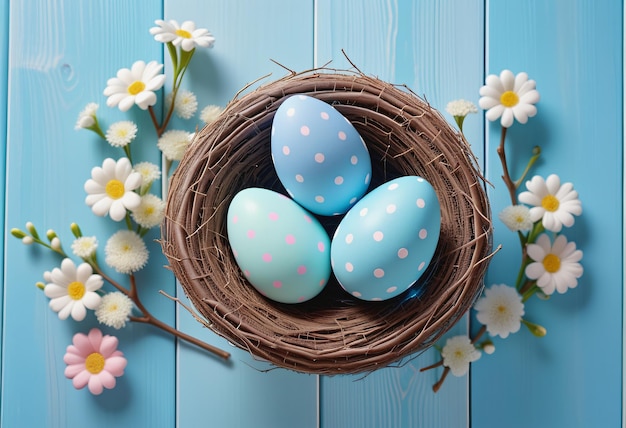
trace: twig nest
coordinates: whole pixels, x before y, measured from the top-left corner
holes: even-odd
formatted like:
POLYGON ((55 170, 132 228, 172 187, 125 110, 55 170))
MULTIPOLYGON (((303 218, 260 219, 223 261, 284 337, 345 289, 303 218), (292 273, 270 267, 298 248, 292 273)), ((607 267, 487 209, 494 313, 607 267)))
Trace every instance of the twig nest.
MULTIPOLYGON (((470 149, 463 137, 449 126, 440 113, 409 91, 359 73, 315 70, 289 76, 261 87, 232 101, 218 119, 200 131, 186 152, 171 180, 165 219, 162 229, 162 247, 172 269, 192 303, 214 332, 258 358, 278 366, 305 373, 334 374, 365 372, 396 363, 434 344, 472 305, 482 289, 484 276, 491 253, 491 232, 490 211, 483 180, 470 149), (433 260, 414 288, 421 293, 408 292, 381 302, 365 302, 346 293, 332 276, 324 290, 314 298, 302 304, 283 304, 265 298, 248 283, 236 263, 227 238, 227 211, 233 197, 244 188, 259 187, 286 194, 271 160, 270 135, 274 114, 283 101, 293 94, 308 95, 330 104, 349 120, 366 142, 372 161, 371 189, 399 177, 413 175, 425 178, 435 189, 441 210, 441 229, 433 260)), ((331 237, 342 216, 317 216, 331 237)))

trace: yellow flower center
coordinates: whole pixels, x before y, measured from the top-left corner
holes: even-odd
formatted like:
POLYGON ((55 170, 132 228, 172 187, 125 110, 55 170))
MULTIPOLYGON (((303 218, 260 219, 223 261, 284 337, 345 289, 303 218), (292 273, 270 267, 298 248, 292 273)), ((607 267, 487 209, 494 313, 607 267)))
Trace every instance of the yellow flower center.
POLYGON ((547 211, 552 212, 554 212, 558 210, 560 204, 558 199, 554 196, 552 195, 548 195, 544 197, 543 198, 541 202, 542 207, 547 211))
POLYGON ((125 191, 124 184, 120 181, 116 179, 112 179, 106 184, 105 191, 108 196, 113 199, 119 199, 124 195, 125 191))
POLYGON ((85 287, 83 283, 78 281, 73 281, 75 282, 72 282, 68 285, 67 290, 68 296, 74 300, 81 300, 85 293, 85 287))
POLYGON ((515 106, 519 102, 519 98, 517 94, 515 92, 511 91, 506 91, 501 95, 500 100, 501 104, 506 107, 511 107, 515 106))
POLYGON ((127 90, 129 94, 133 95, 137 95, 145 89, 145 84, 141 81, 136 81, 129 85, 127 90))
POLYGON ((497 308, 498 313, 502 314, 506 312, 507 307, 503 305, 499 305, 497 308))
POLYGON ((186 38, 188 39, 192 37, 192 34, 185 30, 181 29, 177 29, 174 33, 180 37, 186 38))
POLYGON ((561 262, 559 257, 554 254, 550 253, 549 252, 544 258, 542 262, 543 265, 545 270, 549 273, 554 273, 558 271, 559 271, 561 262))
POLYGON ((85 360, 85 367, 88 372, 92 374, 97 374, 101 372, 104 368, 105 364, 105 359, 102 354, 95 352, 89 355, 85 360))

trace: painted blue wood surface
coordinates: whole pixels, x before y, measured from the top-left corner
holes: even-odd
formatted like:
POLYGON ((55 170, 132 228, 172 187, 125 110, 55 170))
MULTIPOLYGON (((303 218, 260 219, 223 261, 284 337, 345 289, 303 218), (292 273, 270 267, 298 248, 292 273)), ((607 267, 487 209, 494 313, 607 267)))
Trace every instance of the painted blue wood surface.
MULTIPOLYGON (((497 0, 488 3, 487 73, 498 73, 506 67, 516 72, 525 71, 534 79, 541 94, 537 116, 526 125, 515 124, 509 131, 509 159, 516 159, 513 177, 519 176, 533 146, 541 145, 543 156, 533 172, 545 176, 555 172, 565 181, 573 182, 583 204, 583 214, 565 234, 585 253, 582 261, 585 271, 577 287, 563 295, 555 295, 547 302, 533 298, 526 303, 526 318, 547 327, 548 335, 542 339, 533 338, 526 329, 504 340, 496 341, 497 352, 475 363, 472 373, 472 425, 478 427, 561 427, 620 426, 622 408, 622 254, 622 122, 623 118, 622 101, 622 2, 554 1, 534 1, 514 2, 497 0)), ((502 243, 503 249, 491 263, 487 284, 512 283, 518 266, 519 242, 497 219, 494 242, 502 243)), ((496 187, 491 193, 494 214, 509 204, 500 179, 501 168, 495 150, 500 134, 498 127, 492 124, 487 135, 488 176, 496 187)))
MULTIPOLYGON (((6 221, 9 227, 22 227, 31 220, 43 234, 49 229, 56 230, 68 251, 71 243, 70 222, 77 222, 85 234, 98 236, 100 257, 106 240, 117 228, 111 220, 94 216, 84 202, 83 182, 90 177, 90 170, 107 156, 120 157, 121 151, 113 149, 89 132, 73 130, 77 115, 89 101, 99 102, 103 126, 127 116, 106 107, 102 93, 107 81, 120 67, 129 67, 137 59, 162 61, 162 50, 147 31, 154 18, 162 14, 160 1, 130 2, 31 1, 10 3, 9 93, 8 165, 6 183, 7 206, 6 221)), ((47 307, 48 299, 35 286, 35 281, 42 281, 42 273, 59 265, 61 260, 39 248, 27 247, 12 237, 6 241, 5 261, 2 408, 2 426, 15 427, 142 426, 173 426, 175 421, 175 346, 170 337, 143 325, 132 325, 118 333, 121 349, 129 360, 126 375, 119 379, 117 388, 94 398, 87 390, 76 391, 64 376, 63 354, 75 331, 86 332, 97 323, 92 313, 84 322, 62 321, 47 307)), ((165 275, 158 245, 150 241, 158 236, 153 232, 148 238, 152 266, 137 275, 146 306, 167 323, 174 323, 174 304, 157 293, 159 287, 173 294, 175 284, 172 276, 165 275)), ((150 147, 155 142, 146 113, 135 110, 130 117, 138 123, 144 146, 135 151, 135 157, 159 163, 160 159, 150 147)))
MULTIPOLYGON (((7 78, 8 62, 8 55, 9 35, 8 31, 9 13, 8 2, 0 7, 0 16, 1 28, 8 29, 0 32, 0 141, 3 143, 0 150, 0 183, 0 196, 2 203, 2 208, 0 211, 0 216, 1 224, 4 225, 5 213, 6 209, 5 204, 5 191, 4 182, 6 157, 7 109, 8 77, 7 78)), ((2 339, 3 323, 3 310, 4 280, 0 284, 0 361, 2 361, 2 347, 1 343, 2 339)), ((4 260, 4 250, 5 228, 0 229, 0 240, 3 244, 0 248, 0 260, 4 260)), ((4 263, 0 263, 0 277, 4 279, 4 267, 4 263)), ((0 385, 2 381, 2 370, 0 370, 0 385)))
MULTIPOLYGON (((271 71, 270 81, 286 73, 269 58, 298 71, 332 61, 331 67, 348 68, 341 48, 364 73, 407 85, 441 111, 450 99, 463 98, 476 102, 485 73, 497 73, 504 68, 530 73, 542 95, 538 115, 525 126, 514 125, 509 132, 511 156, 522 159, 532 145, 541 144, 544 154, 534 172, 544 175, 554 172, 576 185, 585 210, 567 236, 583 248, 585 273, 577 289, 545 302, 533 301, 527 305, 527 317, 548 327, 548 337, 539 340, 524 331, 496 343, 497 351, 474 364, 471 379, 449 377, 437 396, 430 391, 438 372, 418 373, 419 368, 436 360, 431 350, 400 368, 383 369, 368 376, 317 377, 280 370, 261 372, 268 367, 208 331, 156 291, 183 294, 162 266, 165 262, 156 243, 151 246, 151 265, 140 274, 141 284, 150 284, 143 295, 148 307, 166 321, 233 353, 232 361, 226 364, 147 326, 131 325, 118 336, 130 364, 116 389, 94 398, 85 390, 75 391, 63 374, 62 356, 74 333, 97 325, 93 315, 83 322, 61 321, 47 307, 48 300, 34 285, 59 259, 10 237, 5 238, 2 319, 0 426, 15 427, 141 426, 194 428, 199 426, 258 427, 441 427, 556 427, 619 426, 622 415, 622 222, 623 212, 622 1, 593 2, 582 0, 481 1, 392 0, 346 1, 317 0, 256 2, 165 0, 83 2, 79 0, 13 1, 0 7, 0 79, 0 135, 4 138, 4 111, 8 114, 6 179, 0 193, 6 192, 5 230, 33 221, 42 232, 54 227, 69 248, 71 222, 77 221, 86 233, 104 238, 114 229, 111 221, 95 217, 83 202, 83 183, 104 157, 121 155, 86 131, 73 131, 76 116, 88 101, 99 101, 102 118, 108 125, 124 115, 106 107, 102 92, 109 77, 138 59, 163 61, 163 49, 147 32, 156 18, 191 19, 217 36, 214 50, 198 51, 188 75, 188 87, 197 93, 200 105, 225 104, 243 85, 271 71)), ((496 190, 490 191, 495 215, 507 203, 495 150, 500 130, 475 115, 468 118, 464 129, 475 152, 486 161, 486 173, 496 190)), ((509 282, 520 251, 512 235, 496 220, 494 242, 504 244, 491 266, 487 284, 509 282)), ((135 109, 132 117, 140 126, 143 147, 135 156, 158 163, 153 147, 155 140, 145 113, 135 109)), ((451 332, 460 334, 468 329, 464 321, 451 332)))
MULTIPOLYGON (((406 85, 417 94, 424 96, 435 108, 443 111, 449 101, 460 98, 473 99, 483 77, 483 1, 443 2, 429 0, 388 2, 384 1, 338 1, 317 1, 317 60, 319 66, 332 59, 331 67, 350 68, 350 63, 342 56, 341 49, 363 73, 376 76, 383 80, 406 85)), ((438 357, 434 352, 428 351, 411 361, 406 361, 402 367, 382 369, 364 378, 360 375, 350 376, 322 377, 320 384, 321 419, 323 427, 426 427, 437 426, 456 427, 467 426, 469 410, 468 378, 449 378, 443 390, 434 395, 431 388, 441 373, 440 369, 419 373, 420 368, 436 363, 438 357)), ((476 156, 482 158, 482 123, 478 120, 468 121, 466 131, 469 140, 477 142, 474 148, 476 156)), ((467 327, 465 321, 458 324, 449 335, 463 334, 467 327)))
MULTIPOLYGON (((187 75, 187 85, 198 94, 200 108, 208 104, 226 105, 238 91, 248 84, 268 74, 273 74, 259 83, 268 83, 287 74, 287 70, 270 61, 276 61, 291 69, 303 70, 312 68, 313 24, 313 2, 295 2, 288 0, 272 1, 271 9, 266 3, 219 1, 198 2, 191 0, 181 0, 166 3, 165 18, 181 20, 192 18, 199 26, 210 29, 216 39, 215 48, 198 52, 187 75), (269 18, 280 25, 268 25, 269 18)), ((234 347, 202 326, 185 311, 179 309, 178 327, 232 353, 231 359, 227 364, 207 358, 206 354, 188 346, 179 346, 177 357, 177 420, 180 427, 218 426, 223 427, 317 427, 317 376, 296 373, 285 370, 273 370, 269 364, 255 360, 246 352, 234 347)), ((179 289, 179 297, 184 298, 183 292, 179 289)))

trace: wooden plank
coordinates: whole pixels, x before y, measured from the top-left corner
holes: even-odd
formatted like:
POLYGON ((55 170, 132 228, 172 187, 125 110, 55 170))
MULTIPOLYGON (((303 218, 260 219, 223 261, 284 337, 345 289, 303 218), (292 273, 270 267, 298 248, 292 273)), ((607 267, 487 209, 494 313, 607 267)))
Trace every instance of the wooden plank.
MULTIPOLYGON (((515 159, 513 175, 519 176, 533 145, 542 146, 542 159, 532 172, 544 176, 555 172, 564 181, 573 183, 583 203, 583 214, 565 234, 585 253, 582 261, 585 271, 577 288, 544 302, 533 298, 526 303, 526 318, 547 327, 548 335, 542 339, 533 338, 526 329, 504 340, 496 340, 496 353, 478 362, 472 372, 472 425, 482 427, 504 426, 515 427, 558 427, 620 426, 622 409, 622 344, 623 260, 622 237, 623 201, 622 177, 623 159, 623 87, 623 21, 622 2, 596 2, 562 0, 513 2, 489 1, 487 14, 488 32, 488 73, 497 73, 506 68, 518 72, 525 71, 534 79, 541 94, 537 116, 523 126, 515 123, 508 133, 509 159, 515 159)), ((494 243, 503 243, 503 249, 491 263, 488 284, 511 283, 519 264, 519 242, 497 219, 494 243)), ((495 151, 501 131, 493 123, 488 129, 488 176, 496 187, 491 196, 495 215, 509 203, 499 177, 501 170, 495 151)))
MULTIPOLYGON (((98 140, 94 133, 73 130, 78 114, 89 101, 100 103, 100 119, 104 127, 129 116, 107 107, 102 93, 107 81, 119 68, 131 66, 136 59, 161 61, 162 48, 147 31, 161 12, 161 1, 125 2, 84 2, 76 0, 37 1, 11 2, 10 17, 8 150, 6 187, 7 203, 6 221, 9 226, 23 228, 26 221, 32 221, 43 234, 50 228, 56 230, 68 252, 72 239, 69 224, 76 221, 86 234, 99 236, 99 260, 104 261, 103 249, 107 239, 120 226, 107 219, 95 217, 84 202, 83 184, 90 176, 90 170, 108 156, 119 158, 122 152, 98 140)), ((84 322, 60 321, 48 307, 48 299, 33 284, 43 280, 42 273, 59 265, 60 259, 39 248, 27 247, 11 237, 6 243, 5 300, 5 331, 3 339, 2 426, 46 427, 173 426, 175 422, 175 348, 173 338, 147 326, 134 324, 119 332, 120 348, 128 358, 128 366, 117 387, 95 398, 86 390, 75 390, 64 376, 63 354, 75 331, 86 332, 97 323, 92 313, 84 322)), ((174 293, 173 280, 162 282, 164 259, 157 244, 150 239, 159 236, 154 232, 147 236, 151 256, 151 266, 138 274, 138 283, 147 307, 167 323, 174 323, 174 304, 157 293, 158 288, 174 293)), ((135 158, 159 162, 154 146, 155 140, 147 113, 134 108, 129 115, 138 124, 142 149, 134 151, 135 158)), ((104 333, 115 334, 114 330, 103 328, 104 333)))
MULTIPOLYGON (((286 75, 287 71, 269 60, 274 60, 293 70, 306 70, 312 67, 313 50, 313 2, 307 1, 273 0, 271 4, 255 2, 235 2, 224 0, 201 2, 190 0, 165 1, 165 18, 180 21, 191 19, 200 27, 209 29, 216 38, 214 49, 197 51, 186 78, 186 86, 197 94, 200 109, 209 103, 224 106, 245 85, 269 73, 273 74, 260 83, 267 83, 286 75)), ((226 364, 181 343, 177 351, 177 422, 180 427, 214 426, 233 427, 280 427, 284 426, 315 427, 317 423, 317 376, 296 373, 281 369, 264 372, 272 367, 266 363, 254 360, 248 353, 235 348, 205 328, 181 308, 178 315, 178 327, 233 353, 231 360, 226 364)), ((185 126, 178 119, 171 126, 185 126)), ((179 297, 184 297, 183 291, 179 289, 179 297)))
MULTIPOLYGON (((343 69, 352 67, 341 53, 342 48, 349 58, 362 72, 394 83, 405 84, 416 93, 423 95, 436 108, 443 111, 447 103, 454 99, 463 98, 477 102, 477 89, 483 80, 483 1, 459 2, 443 2, 426 0, 389 2, 385 1, 339 1, 319 0, 317 4, 316 33, 316 65, 322 65, 332 59, 331 67, 343 69)), ((396 427, 467 426, 469 410, 468 379, 449 377, 439 394, 434 394, 431 388, 441 373, 440 369, 422 373, 418 370, 435 362, 439 358, 434 351, 428 351, 400 368, 381 369, 366 377, 356 376, 322 377, 321 382, 321 420, 324 427, 358 426, 363 427, 396 427)), ((482 158, 482 123, 477 117, 467 120, 465 130, 477 156, 482 158)), ((461 334, 468 329, 465 320, 455 327, 449 335, 461 334)))
MULTIPOLYGON (((0 7, 0 27, 4 29, 0 34, 0 135, 0 139, 3 143, 0 150, 0 199, 2 202, 2 210, 0 210, 0 223, 4 225, 5 209, 5 198, 6 152, 7 143, 6 142, 7 124, 8 78, 7 73, 8 67, 9 19, 9 4, 7 3, 0 7)), ((0 286, 0 341, 2 340, 3 322, 3 298, 4 280, 0 286)), ((5 265, 4 252, 5 245, 0 248, 0 259, 2 262, 0 265, 0 277, 4 278, 4 267, 5 265)), ((0 242, 4 243, 5 237, 5 227, 0 232, 0 242)), ((0 344, 0 361, 2 361, 2 347, 0 344)), ((0 370, 0 384, 2 381, 2 375, 0 370)))

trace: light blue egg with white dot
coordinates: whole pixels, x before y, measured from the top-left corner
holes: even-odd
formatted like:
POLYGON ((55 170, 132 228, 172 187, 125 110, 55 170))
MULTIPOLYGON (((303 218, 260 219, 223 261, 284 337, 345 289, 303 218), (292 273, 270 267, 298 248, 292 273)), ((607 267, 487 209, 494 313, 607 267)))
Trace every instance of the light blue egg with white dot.
POLYGON ((329 104, 307 95, 292 95, 279 106, 273 119, 271 134, 271 151, 273 163, 279 179, 290 196, 303 207, 316 214, 328 216, 343 214, 364 195, 371 181, 372 169, 370 156, 364 141, 352 124, 338 111, 329 104))
POLYGON ((426 270, 435 252, 439 238, 441 225, 440 205, 434 189, 428 181, 419 176, 404 176, 385 183, 367 194, 349 210, 338 226, 332 239, 330 252, 332 269, 340 285, 353 296, 366 301, 380 301, 390 299, 403 293, 413 286, 426 270))

